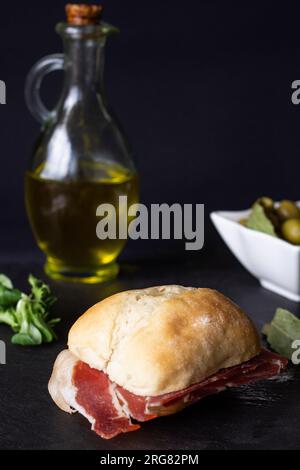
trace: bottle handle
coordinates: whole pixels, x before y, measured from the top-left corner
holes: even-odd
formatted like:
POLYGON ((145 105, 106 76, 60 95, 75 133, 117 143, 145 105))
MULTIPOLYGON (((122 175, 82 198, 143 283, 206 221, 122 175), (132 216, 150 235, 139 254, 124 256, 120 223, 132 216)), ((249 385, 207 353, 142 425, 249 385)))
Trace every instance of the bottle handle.
POLYGON ((27 106, 34 117, 43 124, 47 121, 55 116, 56 110, 48 110, 42 101, 40 94, 40 90, 43 78, 47 74, 53 71, 64 69, 64 54, 59 53, 46 56, 38 61, 30 70, 26 79, 25 90, 25 98, 27 106))

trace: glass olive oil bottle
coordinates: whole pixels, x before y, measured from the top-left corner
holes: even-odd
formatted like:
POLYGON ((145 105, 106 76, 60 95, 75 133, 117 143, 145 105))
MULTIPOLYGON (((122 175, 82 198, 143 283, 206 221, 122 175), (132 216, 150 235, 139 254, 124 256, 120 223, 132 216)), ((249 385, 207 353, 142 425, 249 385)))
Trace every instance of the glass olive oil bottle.
POLYGON ((96 209, 100 204, 107 203, 114 205, 118 215, 119 196, 128 196, 128 205, 138 202, 138 178, 126 140, 108 108, 103 86, 104 49, 108 35, 116 31, 114 27, 100 21, 101 6, 98 7, 98 18, 93 8, 90 20, 88 14, 89 10, 86 5, 76 6, 76 18, 70 12, 73 6, 69 4, 67 12, 69 16, 68 22, 58 24, 56 29, 63 39, 65 53, 45 57, 34 66, 28 75, 25 92, 28 105, 33 114, 44 126, 35 150, 30 170, 25 174, 25 199, 27 211, 34 235, 40 248, 47 257, 45 268, 47 274, 56 279, 90 282, 99 282, 116 277, 118 270, 116 259, 124 247, 125 241, 117 239, 101 240, 97 238, 96 229, 99 219, 96 215, 96 209), (56 69, 63 69, 65 74, 63 92, 56 109, 50 112, 45 108, 40 98, 39 89, 44 74, 56 69), (83 6, 84 15, 81 22, 80 11, 83 6))

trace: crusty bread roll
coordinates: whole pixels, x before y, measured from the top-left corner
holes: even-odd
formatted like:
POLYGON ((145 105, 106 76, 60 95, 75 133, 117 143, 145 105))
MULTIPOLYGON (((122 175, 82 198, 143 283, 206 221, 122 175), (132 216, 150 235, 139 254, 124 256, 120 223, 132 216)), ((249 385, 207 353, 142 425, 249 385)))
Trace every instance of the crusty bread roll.
POLYGON ((72 354, 92 367, 106 372, 111 380, 134 394, 144 396, 156 396, 183 389, 198 382, 222 369, 240 364, 259 354, 261 349, 258 333, 251 321, 240 308, 222 294, 214 290, 203 288, 190 288, 179 286, 162 286, 124 292, 112 296, 95 305, 76 321, 69 333, 68 346, 72 354))

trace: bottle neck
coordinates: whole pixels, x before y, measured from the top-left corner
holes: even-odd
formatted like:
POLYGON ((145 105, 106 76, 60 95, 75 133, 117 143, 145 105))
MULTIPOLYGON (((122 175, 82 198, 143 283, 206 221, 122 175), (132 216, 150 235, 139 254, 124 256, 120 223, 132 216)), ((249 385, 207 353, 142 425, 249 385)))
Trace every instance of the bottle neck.
POLYGON ((78 92, 83 94, 91 92, 97 92, 101 94, 104 92, 103 87, 105 49, 106 39, 104 36, 101 40, 89 39, 71 38, 65 37, 64 40, 65 62, 65 91, 76 88, 78 92))

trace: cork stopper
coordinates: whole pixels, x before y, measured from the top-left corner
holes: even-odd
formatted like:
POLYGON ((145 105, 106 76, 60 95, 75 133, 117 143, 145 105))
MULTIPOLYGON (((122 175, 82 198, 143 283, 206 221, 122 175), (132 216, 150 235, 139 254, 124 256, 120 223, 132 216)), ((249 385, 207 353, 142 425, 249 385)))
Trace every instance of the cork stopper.
POLYGON ((67 20, 68 24, 85 26, 86 25, 94 25, 100 23, 101 15, 103 10, 103 6, 94 4, 91 5, 87 4, 67 4, 65 10, 66 10, 67 20))

